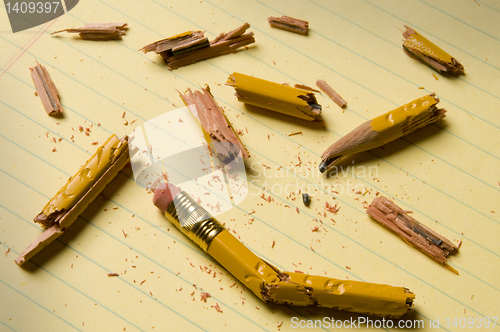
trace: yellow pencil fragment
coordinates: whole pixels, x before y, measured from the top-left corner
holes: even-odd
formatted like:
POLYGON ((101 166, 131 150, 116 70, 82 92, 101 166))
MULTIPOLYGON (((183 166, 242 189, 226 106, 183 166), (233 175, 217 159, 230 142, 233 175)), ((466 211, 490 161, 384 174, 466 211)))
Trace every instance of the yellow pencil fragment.
POLYGON ((303 119, 311 121, 319 120, 321 112, 321 105, 319 105, 314 94, 310 91, 268 81, 243 74, 234 72, 228 79, 227 84, 235 88, 237 98, 241 102, 266 109, 303 119))

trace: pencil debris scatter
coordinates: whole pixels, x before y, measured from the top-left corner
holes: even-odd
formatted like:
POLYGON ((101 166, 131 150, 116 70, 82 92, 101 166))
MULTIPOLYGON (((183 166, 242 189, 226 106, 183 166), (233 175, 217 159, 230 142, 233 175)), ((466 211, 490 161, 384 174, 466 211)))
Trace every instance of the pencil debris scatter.
POLYGON ((439 99, 433 93, 426 96, 422 97, 362 124, 337 141, 323 152, 322 157, 322 161, 319 166, 320 172, 324 173, 328 167, 335 165, 341 159, 349 155, 373 149, 381 146, 413 132, 444 117, 447 110, 438 108, 439 99))
POLYGON ((320 93, 322 92, 318 90, 306 85, 300 84, 294 84, 294 87, 300 89, 307 90, 320 93))
POLYGON ((122 35, 126 34, 127 27, 127 23, 86 23, 83 27, 79 28, 74 28, 61 30, 51 33, 51 35, 57 34, 62 32, 75 33, 79 33, 80 38, 87 40, 122 40, 122 35))
POLYGON ((38 95, 48 115, 54 116, 62 113, 63 111, 58 95, 59 93, 55 85, 51 79, 45 67, 37 62, 37 66, 30 68, 32 80, 33 80, 38 95))
POLYGON ((308 35, 309 23, 306 21, 294 18, 287 16, 282 16, 280 17, 268 17, 268 21, 271 27, 280 29, 300 34, 304 35, 308 35))
POLYGON ((403 49, 404 52, 411 57, 419 60, 425 64, 439 72, 443 72, 450 73, 454 75, 464 74, 464 66, 449 54, 431 42, 411 28, 405 25, 406 31, 402 33, 404 38, 403 49))
POLYGON ((128 140, 127 136, 119 140, 115 135, 112 135, 79 170, 75 175, 69 178, 67 182, 44 207, 41 213, 34 218, 35 222, 41 224, 46 230, 21 253, 19 257, 15 260, 17 264, 21 265, 27 261, 72 226, 75 220, 100 193, 104 188, 118 173, 129 161, 128 140))
POLYGON ((335 91, 323 80, 316 80, 316 85, 328 96, 340 107, 343 108, 347 106, 347 102, 335 91))
POLYGON ((366 211, 367 214, 400 236, 404 241, 428 255, 438 262, 442 264, 455 273, 458 274, 456 270, 446 264, 449 255, 457 254, 460 246, 455 246, 452 242, 427 227, 408 215, 409 211, 405 211, 394 203, 383 196, 379 196, 374 199, 366 211))
POLYGON ((139 50, 147 53, 152 51, 162 56, 167 64, 170 70, 195 63, 204 60, 235 52, 242 47, 251 44, 255 42, 253 32, 244 33, 251 26, 245 22, 243 25, 227 33, 222 33, 213 40, 209 42, 207 37, 204 36, 204 31, 190 31, 171 37, 163 39, 143 47, 139 50))
POLYGON ((322 108, 318 103, 315 96, 311 91, 300 89, 277 83, 234 72, 228 79, 226 84, 235 88, 236 95, 239 101, 248 104, 310 121, 316 121, 321 122, 319 118, 322 108))

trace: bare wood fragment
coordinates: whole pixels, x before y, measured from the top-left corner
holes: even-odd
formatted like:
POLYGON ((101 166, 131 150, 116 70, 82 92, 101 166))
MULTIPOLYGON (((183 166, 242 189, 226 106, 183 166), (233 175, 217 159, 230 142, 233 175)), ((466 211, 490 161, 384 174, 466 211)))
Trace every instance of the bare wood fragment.
POLYGON ((37 62, 37 66, 30 68, 31 76, 38 94, 45 109, 48 115, 54 116, 59 114, 63 112, 62 106, 59 99, 59 93, 55 85, 52 81, 50 77, 46 68, 37 62))
POLYGON ((21 265, 27 261, 70 228, 78 217, 87 207, 102 191, 105 187, 129 161, 128 142, 127 135, 119 141, 114 135, 103 145, 97 151, 77 173, 69 179, 66 185, 62 187, 54 197, 44 208, 42 212, 34 218, 35 222, 42 224, 46 229, 42 234, 25 249, 15 261, 17 264, 21 265))
POLYGON ((249 158, 249 153, 243 145, 231 124, 225 116, 223 109, 218 105, 212 95, 208 86, 200 91, 193 91, 189 88, 186 93, 180 95, 185 104, 199 121, 203 129, 208 135, 214 144, 217 155, 225 159, 232 159, 240 153, 245 158, 249 158))
POLYGON ((445 117, 446 110, 438 107, 439 99, 432 93, 379 116, 362 124, 341 138, 324 151, 322 155, 322 161, 319 167, 320 172, 324 173, 329 167, 333 166, 349 155, 374 149, 413 132, 445 117))
POLYGON ((339 94, 335 91, 323 80, 316 80, 316 85, 327 95, 340 107, 342 108, 346 107, 347 103, 339 94))
POLYGON ((279 17, 268 17, 268 21, 273 28, 277 28, 292 32, 301 34, 303 35, 307 35, 309 26, 308 22, 303 20, 297 19, 287 16, 283 16, 279 17))
POLYGON ((385 197, 381 196, 374 199, 366 211, 367 214, 385 226, 393 231, 407 243, 423 252, 455 273, 458 274, 456 270, 446 264, 449 255, 457 254, 460 249, 447 239, 424 225, 420 223, 409 215, 410 211, 405 211, 385 197))
POLYGON ((244 33, 250 26, 247 22, 236 29, 227 33, 222 33, 210 42, 204 35, 204 31, 190 31, 149 44, 139 50, 145 53, 154 52, 163 57, 170 70, 222 55, 236 52, 239 48, 255 42, 253 32, 244 33))
POLYGON ((62 32, 75 33, 79 33, 80 38, 87 40, 121 40, 127 29, 127 23, 86 23, 83 27, 79 28, 74 28, 61 30, 51 33, 51 35, 56 34, 62 32))

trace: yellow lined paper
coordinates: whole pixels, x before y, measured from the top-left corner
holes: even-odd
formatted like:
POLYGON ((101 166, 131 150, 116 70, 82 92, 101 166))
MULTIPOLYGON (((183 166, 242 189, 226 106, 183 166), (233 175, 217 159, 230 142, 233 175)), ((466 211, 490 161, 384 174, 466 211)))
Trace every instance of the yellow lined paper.
POLYGON ((31 220, 97 147, 92 142, 102 144, 111 133, 121 137, 148 120, 184 105, 177 92, 207 84, 236 130, 242 130, 241 139, 252 157, 247 160, 249 195, 242 204, 217 217, 257 255, 283 270, 409 287, 416 295, 413 319, 422 320, 426 331, 437 317, 443 330, 460 330, 460 319, 498 317, 500 234, 500 135, 500 58, 499 5, 493 1, 419 1, 396 3, 392 1, 220 1, 210 0, 167 3, 155 0, 138 1, 81 1, 73 10, 56 20, 12 35, 4 9, 0 11, 0 142, 2 157, 0 161, 0 254, 0 272, 0 331, 76 331, 217 330, 293 330, 292 316, 300 320, 332 318, 357 320, 359 316, 325 309, 265 305, 166 221, 151 201, 153 196, 135 184, 130 168, 121 172, 67 233, 20 269, 13 260, 43 231, 31 220), (317 170, 323 150, 361 123, 433 91, 448 111, 446 119, 376 150, 354 156, 355 164, 344 163, 337 176, 327 178, 317 170), (317 79, 325 79, 349 104, 343 113, 326 95, 317 94, 326 127, 241 104, 234 95, 234 89, 224 85, 229 74, 235 71, 276 82, 314 86, 317 79), (209 40, 248 21, 257 43, 245 51, 169 71, 160 56, 136 51, 145 44, 189 30, 205 30, 209 40), (461 273, 458 277, 405 243, 364 214, 364 207, 379 193, 393 198, 400 207, 414 211, 413 217, 454 242, 463 241, 460 251, 449 264, 461 273), (464 64, 466 76, 445 77, 402 53, 402 31, 406 23, 464 64), (65 114, 61 119, 47 116, 37 96, 28 69, 38 61, 46 67, 59 90, 65 114), (93 22, 127 22, 130 27, 122 41, 92 42, 71 35, 49 36, 50 32, 93 22), (286 15, 309 21, 309 37, 270 28, 266 17, 286 15), (303 206, 298 188, 312 196, 310 209, 303 206), (335 214, 324 209, 325 202, 341 209, 335 214), (79 125, 92 131, 88 137, 78 130, 79 125), (201 302, 201 290, 212 296, 201 302), (300 130, 302 135, 287 136, 300 130))

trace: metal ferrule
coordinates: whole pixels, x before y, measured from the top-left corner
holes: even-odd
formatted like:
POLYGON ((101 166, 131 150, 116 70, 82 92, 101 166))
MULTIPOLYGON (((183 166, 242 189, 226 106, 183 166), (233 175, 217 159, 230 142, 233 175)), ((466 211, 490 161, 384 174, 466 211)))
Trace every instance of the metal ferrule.
POLYGON ((221 232, 225 229, 225 228, 200 205, 196 202, 186 193, 181 191, 173 200, 169 205, 165 214, 166 218, 206 252, 207 252, 212 240, 221 232))

